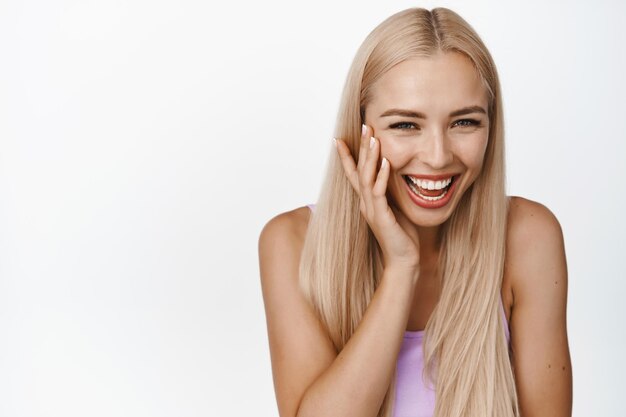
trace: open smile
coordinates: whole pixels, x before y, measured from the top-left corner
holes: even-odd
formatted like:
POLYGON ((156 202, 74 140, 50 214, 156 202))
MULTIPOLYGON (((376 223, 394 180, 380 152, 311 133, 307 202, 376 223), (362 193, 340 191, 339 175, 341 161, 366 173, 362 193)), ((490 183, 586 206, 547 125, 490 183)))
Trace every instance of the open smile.
POLYGON ((402 176, 405 182, 409 196, 415 204, 423 208, 427 208, 431 209, 440 208, 446 205, 452 198, 460 174, 459 174, 435 180, 422 178, 406 175, 402 176))

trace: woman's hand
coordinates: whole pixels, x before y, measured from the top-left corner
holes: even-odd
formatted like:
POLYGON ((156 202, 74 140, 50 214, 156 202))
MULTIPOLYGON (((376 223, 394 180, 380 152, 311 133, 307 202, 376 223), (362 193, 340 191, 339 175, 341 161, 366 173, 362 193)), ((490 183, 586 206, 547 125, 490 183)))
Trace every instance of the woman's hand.
POLYGON ((378 172, 376 174, 380 151, 380 142, 372 137, 368 126, 363 125, 358 162, 357 166, 347 146, 341 139, 336 139, 336 145, 345 173, 352 186, 360 197, 360 210, 373 232, 382 250, 384 267, 398 267, 419 270, 419 239, 415 225, 402 214, 400 210, 389 205, 386 196, 387 186, 391 168, 387 159, 383 158, 378 172))

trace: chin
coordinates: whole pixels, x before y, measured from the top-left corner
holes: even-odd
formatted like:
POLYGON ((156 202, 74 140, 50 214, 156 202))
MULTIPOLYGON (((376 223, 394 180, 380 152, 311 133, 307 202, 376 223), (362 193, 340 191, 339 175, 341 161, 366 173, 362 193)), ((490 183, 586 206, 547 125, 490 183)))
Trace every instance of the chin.
POLYGON ((435 227, 440 226, 446 222, 449 219, 450 215, 429 215, 419 216, 412 213, 411 215, 406 217, 413 223, 417 226, 424 227, 435 227))

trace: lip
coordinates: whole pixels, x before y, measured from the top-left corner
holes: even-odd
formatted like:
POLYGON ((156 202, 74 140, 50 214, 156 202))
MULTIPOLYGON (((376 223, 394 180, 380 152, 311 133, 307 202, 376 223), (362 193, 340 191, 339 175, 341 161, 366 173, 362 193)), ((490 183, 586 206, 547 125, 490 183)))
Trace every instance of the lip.
MULTIPOLYGON (((451 199, 455 191, 460 175, 456 174, 457 175, 452 175, 453 181, 449 189, 446 194, 441 200, 435 201, 429 201, 421 198, 413 193, 408 184, 403 180, 405 187, 410 198, 414 203, 420 207, 430 209, 435 209, 440 208, 446 206, 451 199)), ((451 176, 439 176, 435 179, 448 178, 451 176)), ((432 179, 426 177, 418 177, 423 178, 432 179)), ((432 178, 433 180, 436 178, 432 178)))

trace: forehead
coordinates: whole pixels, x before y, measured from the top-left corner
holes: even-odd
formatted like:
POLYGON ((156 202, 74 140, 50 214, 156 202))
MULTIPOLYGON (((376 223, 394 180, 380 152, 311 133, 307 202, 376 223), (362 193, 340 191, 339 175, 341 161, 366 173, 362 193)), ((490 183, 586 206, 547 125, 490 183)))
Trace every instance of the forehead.
POLYGON ((482 105, 486 108, 488 99, 486 90, 479 76, 470 59, 462 54, 454 52, 440 52, 435 55, 427 57, 413 58, 402 62, 394 66, 376 81, 372 87, 372 97, 368 106, 378 111, 393 107, 418 110, 426 114, 448 113, 453 110, 470 105, 482 105))

